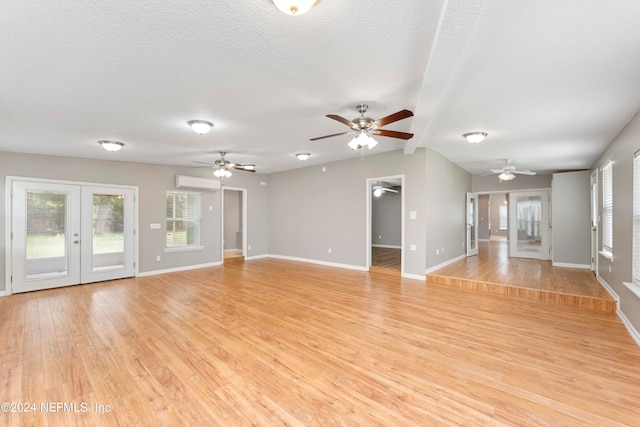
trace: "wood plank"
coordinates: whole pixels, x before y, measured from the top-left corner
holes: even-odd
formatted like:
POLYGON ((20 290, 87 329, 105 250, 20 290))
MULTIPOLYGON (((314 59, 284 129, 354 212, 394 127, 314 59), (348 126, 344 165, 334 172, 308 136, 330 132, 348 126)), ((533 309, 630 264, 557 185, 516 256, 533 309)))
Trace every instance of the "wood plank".
POLYGON ((263 425, 612 425, 640 425, 637 397, 640 393, 640 350, 615 315, 547 302, 445 287, 403 278, 272 259, 261 259, 210 268, 0 297, 0 341, 3 378, 0 398, 22 401, 59 401, 111 405, 111 413, 64 413, 0 414, 0 425, 263 425))

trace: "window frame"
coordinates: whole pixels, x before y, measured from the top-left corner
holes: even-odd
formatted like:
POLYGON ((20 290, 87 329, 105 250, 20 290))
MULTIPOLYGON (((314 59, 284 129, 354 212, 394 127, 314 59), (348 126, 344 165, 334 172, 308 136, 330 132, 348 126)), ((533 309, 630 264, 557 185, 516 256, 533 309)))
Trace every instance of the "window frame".
POLYGON ((171 252, 193 250, 199 250, 204 248, 201 244, 202 206, 202 193, 198 192, 175 190, 167 190, 165 198, 165 252, 171 252), (187 237, 185 244, 179 244, 169 245, 168 234, 171 228, 169 224, 174 223, 181 222, 196 224, 197 234, 195 243, 188 243, 187 237), (175 196, 180 195, 187 196, 187 201, 190 196, 197 196, 197 205, 190 210, 188 201, 186 206, 187 216, 176 217, 176 203, 175 196), (173 195, 174 197, 172 217, 168 215, 168 199, 173 195), (192 216, 187 213, 192 210, 195 215, 192 216))
POLYGON ((601 212, 601 227, 602 231, 601 250, 601 254, 611 260, 613 256, 613 162, 610 161, 602 167, 602 189, 601 212))

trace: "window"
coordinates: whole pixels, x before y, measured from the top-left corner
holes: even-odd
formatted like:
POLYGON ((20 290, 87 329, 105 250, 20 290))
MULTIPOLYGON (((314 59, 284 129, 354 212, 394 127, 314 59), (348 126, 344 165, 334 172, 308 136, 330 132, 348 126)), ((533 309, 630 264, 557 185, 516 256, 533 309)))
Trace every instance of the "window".
POLYGON ((633 256, 632 277, 632 281, 637 284, 640 284, 640 150, 634 154, 633 171, 633 244, 632 248, 633 256))
POLYGON ((166 244, 167 248, 174 248, 198 246, 200 242, 201 202, 201 194, 199 193, 172 191, 168 191, 166 198, 167 231, 166 236, 166 244))
POLYGON ((613 177, 612 162, 608 162, 602 169, 602 250, 610 255, 613 251, 613 177))
POLYGON ((507 214, 508 208, 507 204, 501 204, 499 207, 499 229, 502 230, 507 230, 507 214))

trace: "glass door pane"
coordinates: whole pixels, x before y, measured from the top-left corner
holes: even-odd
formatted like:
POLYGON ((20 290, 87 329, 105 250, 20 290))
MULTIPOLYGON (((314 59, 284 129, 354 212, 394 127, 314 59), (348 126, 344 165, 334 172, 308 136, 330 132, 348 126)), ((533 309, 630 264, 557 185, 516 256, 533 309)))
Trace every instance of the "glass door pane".
POLYGON ((120 268, 124 268, 124 252, 125 248, 124 239, 124 196, 120 195, 100 194, 93 194, 92 223, 92 270, 96 271, 111 270, 120 268))
POLYGON ((477 194, 473 193, 467 193, 467 204, 466 224, 467 256, 476 255, 478 254, 478 202, 477 194))

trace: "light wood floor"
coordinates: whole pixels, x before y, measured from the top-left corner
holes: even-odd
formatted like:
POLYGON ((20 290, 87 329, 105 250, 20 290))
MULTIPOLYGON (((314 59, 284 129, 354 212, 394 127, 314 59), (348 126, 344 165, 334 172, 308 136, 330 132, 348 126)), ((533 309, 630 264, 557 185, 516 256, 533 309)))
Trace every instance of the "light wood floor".
POLYGON ((385 426, 542 426, 640 426, 640 351, 616 316, 541 302, 448 288, 419 281, 273 259, 262 259, 197 270, 0 297, 0 402, 60 402, 89 405, 90 413, 54 412, 0 413, 0 425, 244 426, 249 425, 330 426, 334 425, 385 426), (109 413, 94 413, 95 404, 109 405, 109 413))
POLYGON ((396 270, 400 272, 401 266, 401 249, 397 248, 391 248, 375 247, 371 246, 371 260, 372 266, 396 270))
POLYGON ((553 267, 552 262, 539 260, 508 257, 508 242, 489 242, 481 241, 479 245, 479 255, 465 258, 427 275, 427 280, 435 283, 487 292, 537 299, 613 313, 616 309, 616 302, 598 281, 590 270, 573 268, 553 267))
POLYGON ((235 250, 226 250, 223 252, 224 256, 224 261, 243 261, 244 257, 242 253, 242 249, 237 249, 235 250))

